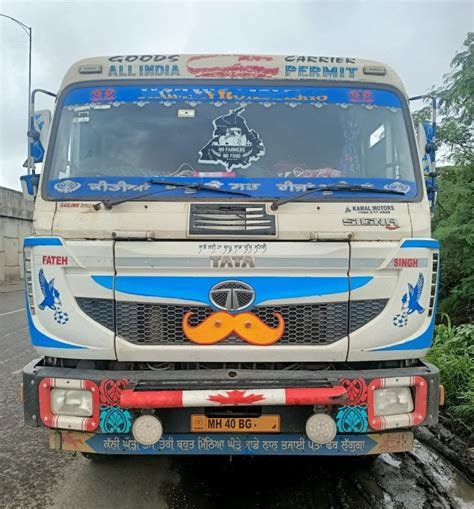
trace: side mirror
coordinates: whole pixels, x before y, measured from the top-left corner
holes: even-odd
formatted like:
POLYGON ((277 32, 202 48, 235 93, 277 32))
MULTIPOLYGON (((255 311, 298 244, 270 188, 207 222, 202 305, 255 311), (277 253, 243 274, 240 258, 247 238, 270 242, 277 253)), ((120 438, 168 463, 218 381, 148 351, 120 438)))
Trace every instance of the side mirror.
POLYGON ((45 152, 47 145, 51 123, 51 110, 40 110, 33 113, 31 129, 28 133, 30 140, 30 155, 34 163, 38 163, 43 161, 45 152))
POLYGON ((23 195, 26 201, 34 201, 36 195, 37 195, 39 184, 40 176, 37 174, 28 174, 20 177, 23 195))
POLYGON ((422 95, 409 98, 410 101, 423 100, 431 100, 432 107, 431 122, 424 122, 419 124, 417 130, 417 140, 422 161, 422 169, 424 174, 427 190, 428 198, 432 212, 434 211, 437 195, 436 170, 436 142, 437 120, 437 98, 432 95, 422 95))
MULTIPOLYGON (((422 161, 422 169, 425 177, 431 176, 433 172, 432 158, 433 146, 428 137, 426 128, 425 127, 426 123, 422 123, 420 122, 417 127, 417 141, 422 161)), ((429 123, 428 126, 432 126, 429 123)))
POLYGON ((429 123, 423 123, 419 122, 417 129, 417 140, 420 152, 422 164, 422 170, 425 177, 426 188, 427 188, 428 199, 433 207, 436 200, 437 189, 436 182, 435 155, 435 145, 433 142, 433 124, 429 123))
POLYGON ((422 125, 425 132, 427 142, 425 146, 425 151, 429 156, 433 164, 435 163, 436 147, 435 139, 436 125, 431 122, 423 122, 422 125))

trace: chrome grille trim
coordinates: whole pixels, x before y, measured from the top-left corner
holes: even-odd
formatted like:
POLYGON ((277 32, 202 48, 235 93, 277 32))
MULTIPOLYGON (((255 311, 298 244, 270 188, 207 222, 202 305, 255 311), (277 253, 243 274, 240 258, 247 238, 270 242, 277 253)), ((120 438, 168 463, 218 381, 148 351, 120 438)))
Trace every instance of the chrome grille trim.
MULTIPOLYGON (((206 306, 189 306, 119 301, 114 304, 114 300, 77 298, 78 304, 85 313, 102 325, 112 330, 116 330, 117 335, 128 342, 138 345, 191 345, 190 341, 182 333, 182 317, 187 312, 193 312, 188 321, 191 326, 197 325, 214 312, 213 308, 206 306)), ((383 311, 388 299, 352 301, 349 308, 348 302, 336 302, 316 304, 305 304, 270 306, 256 306, 250 310, 270 326, 275 327, 278 323, 273 313, 280 313, 285 321, 285 331, 277 346, 293 345, 329 345, 343 338, 372 320, 383 311)), ((234 334, 216 345, 236 345, 243 346, 247 344, 234 334)))
POLYGON ((265 205, 261 204, 207 204, 191 203, 190 214, 189 235, 203 235, 207 234, 220 235, 251 235, 276 236, 275 216, 267 214, 265 205))

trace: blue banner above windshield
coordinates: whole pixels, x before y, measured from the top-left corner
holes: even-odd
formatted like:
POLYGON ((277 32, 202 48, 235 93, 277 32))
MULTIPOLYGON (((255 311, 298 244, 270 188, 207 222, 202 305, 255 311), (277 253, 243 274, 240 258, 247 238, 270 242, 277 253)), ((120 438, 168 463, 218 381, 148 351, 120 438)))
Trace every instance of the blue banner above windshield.
MULTIPOLYGON (((404 200, 416 197, 416 186, 414 182, 404 180, 382 179, 368 179, 353 178, 349 179, 321 178, 313 180, 306 178, 294 178, 290 179, 280 178, 199 178, 165 177, 166 182, 175 182, 181 185, 184 181, 191 183, 201 183, 222 190, 237 191, 249 194, 253 198, 283 198, 293 196, 315 187, 321 188, 322 191, 307 197, 308 200, 317 200, 319 196, 329 195, 338 198, 367 198, 382 197, 389 201, 404 200), (323 193, 326 185, 361 185, 370 189, 380 189, 405 193, 404 195, 383 193, 340 191, 323 193)), ((214 198, 220 195, 213 191, 189 189, 149 183, 150 178, 140 177, 81 177, 57 179, 48 181, 48 193, 51 197, 59 199, 94 199, 131 196, 136 197, 142 194, 147 196, 146 200, 189 197, 191 195, 197 198, 214 198)), ((158 182, 161 177, 155 177, 154 181, 158 182)))
POLYGON ((117 106, 123 103, 135 103, 141 106, 151 102, 242 103, 249 103, 290 104, 308 103, 335 104, 360 104, 364 105, 394 108, 401 108, 400 98, 395 94, 386 90, 358 88, 326 87, 284 87, 226 86, 195 85, 191 86, 167 86, 146 86, 92 87, 73 90, 68 94, 64 102, 64 106, 77 106, 95 104, 113 104, 117 106))

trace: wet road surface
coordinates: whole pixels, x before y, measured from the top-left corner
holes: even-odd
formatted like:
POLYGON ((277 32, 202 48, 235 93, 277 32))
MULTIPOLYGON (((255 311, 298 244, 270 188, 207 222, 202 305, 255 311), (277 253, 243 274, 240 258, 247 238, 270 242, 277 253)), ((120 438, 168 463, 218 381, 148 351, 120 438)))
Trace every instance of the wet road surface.
POLYGON ((2 387, 0 403, 1 428, 0 437, 0 508, 129 508, 233 508, 379 508, 427 508, 474 507, 474 488, 457 470, 430 450, 418 443, 413 453, 385 454, 372 461, 350 458, 232 457, 130 457, 118 457, 102 463, 91 462, 79 455, 48 450, 46 430, 24 427, 19 392, 22 367, 36 356, 29 342, 24 307, 23 292, 0 293, 0 382, 2 387))

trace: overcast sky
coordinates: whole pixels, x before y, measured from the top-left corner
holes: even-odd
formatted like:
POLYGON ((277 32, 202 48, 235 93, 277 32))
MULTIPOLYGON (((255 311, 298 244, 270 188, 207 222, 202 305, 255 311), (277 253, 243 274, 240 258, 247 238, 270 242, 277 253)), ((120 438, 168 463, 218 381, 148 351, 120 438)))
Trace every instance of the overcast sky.
MULTIPOLYGON (((404 82, 410 95, 424 93, 434 84, 440 84, 456 51, 460 50, 467 33, 473 30, 473 1, 340 1, 234 2, 222 0, 218 2, 98 1, 74 1, 43 2, 0 1, 0 13, 12 16, 33 27, 33 88, 45 88, 56 92, 66 70, 74 61, 91 56, 120 54, 207 53, 251 53, 347 56, 380 60, 393 66, 404 82)), ((0 106, 0 185, 19 189, 19 177, 24 171, 22 165, 26 158, 27 71, 28 41, 26 35, 10 20, 0 18, 0 67, 1 83, 0 106)), ((39 108, 53 107, 49 100, 39 100, 39 108)))

